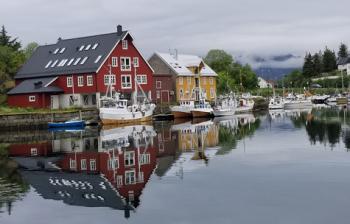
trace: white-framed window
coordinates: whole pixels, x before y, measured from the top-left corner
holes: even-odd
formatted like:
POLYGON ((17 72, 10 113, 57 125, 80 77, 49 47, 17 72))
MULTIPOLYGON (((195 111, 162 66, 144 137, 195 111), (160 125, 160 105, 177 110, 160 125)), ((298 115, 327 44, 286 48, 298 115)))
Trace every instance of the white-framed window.
POLYGON ((178 81, 179 83, 179 85, 183 85, 183 77, 179 77, 178 81))
POLYGON ((122 49, 126 50, 127 48, 128 50, 128 41, 126 40, 122 40, 122 49))
POLYGON ((71 169, 76 169, 76 160, 72 159, 70 159, 70 166, 69 164, 70 168, 71 169))
POLYGON ((134 57, 133 60, 133 66, 135 67, 139 67, 139 58, 138 57, 134 57))
POLYGON ((81 159, 81 170, 87 170, 87 164, 86 159, 81 159))
POLYGON ((30 102, 35 102, 36 100, 36 96, 30 96, 28 97, 29 101, 30 102))
POLYGON ((73 77, 67 77, 67 87, 72 87, 73 85, 73 77))
POLYGON ((112 57, 111 61, 112 59, 112 67, 117 67, 118 65, 118 57, 112 57))
POLYGON ((107 85, 112 84, 110 85, 115 85, 116 83, 116 75, 112 74, 113 75, 104 75, 104 84, 107 85))
POLYGON ((131 71, 131 64, 130 57, 121 57, 120 60, 121 67, 121 71, 131 71))
POLYGON ((156 81, 156 89, 161 89, 162 87, 162 81, 156 81))
POLYGON ((123 186, 123 176, 121 175, 117 175, 116 182, 117 182, 117 186, 118 188, 122 186, 123 186))
POLYGON ((205 86, 207 81, 206 77, 202 77, 202 81, 205 86))
POLYGON ((95 171, 96 169, 96 160, 95 159, 91 159, 90 162, 90 169, 91 171, 95 171))
POLYGON ((210 76, 209 81, 210 85, 213 85, 214 81, 215 80, 211 77, 210 76))
POLYGON ((157 89, 156 94, 157 99, 160 99, 160 91, 158 90, 157 89))
POLYGON ((139 156, 139 161, 140 165, 149 164, 150 164, 150 154, 148 153, 144 153, 139 156))
POLYGON ((214 88, 210 88, 210 96, 211 98, 215 98, 215 93, 214 88))
POLYGON ((88 75, 87 78, 87 86, 93 86, 93 76, 92 75, 88 75))
POLYGON ((132 86, 131 75, 122 75, 121 78, 121 87, 124 89, 128 89, 132 88, 132 86))
POLYGON ((31 156, 37 156, 38 154, 38 149, 36 148, 31 148, 31 156))
POLYGON ((136 181, 136 174, 135 170, 127 170, 129 171, 125 171, 125 184, 127 185, 134 184, 136 181))
POLYGON ((137 75, 137 80, 138 84, 147 84, 147 75, 137 75))
POLYGON ((80 87, 84 86, 84 76, 78 76, 78 86, 80 87))
POLYGON ((192 82, 191 77, 187 77, 187 83, 188 85, 191 84, 191 80, 192 82))
POLYGON ((135 153, 132 151, 128 151, 124 153, 124 165, 127 166, 131 166, 135 165, 135 153))
POLYGON ((111 159, 109 159, 108 162, 108 169, 111 170, 118 169, 119 167, 119 162, 118 158, 113 159, 115 160, 111 159))

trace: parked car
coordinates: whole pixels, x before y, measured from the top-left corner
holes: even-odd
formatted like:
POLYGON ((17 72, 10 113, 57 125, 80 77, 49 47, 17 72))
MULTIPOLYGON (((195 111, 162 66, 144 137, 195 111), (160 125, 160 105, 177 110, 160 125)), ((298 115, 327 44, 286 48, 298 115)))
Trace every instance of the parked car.
POLYGON ((313 85, 312 83, 310 87, 313 88, 321 88, 323 87, 319 84, 315 83, 313 85))

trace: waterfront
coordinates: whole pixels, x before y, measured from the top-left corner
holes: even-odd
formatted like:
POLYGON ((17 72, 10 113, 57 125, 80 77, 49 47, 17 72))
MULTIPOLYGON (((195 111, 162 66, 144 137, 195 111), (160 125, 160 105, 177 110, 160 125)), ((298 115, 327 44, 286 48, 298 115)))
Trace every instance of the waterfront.
POLYGON ((10 132, 2 134, 1 167, 0 223, 96 223, 100 222, 111 223, 276 223, 327 223, 331 222, 346 223, 350 216, 346 209, 350 204, 349 188, 350 154, 350 113, 346 110, 333 108, 299 111, 275 111, 258 115, 249 114, 211 120, 186 120, 170 122, 156 122, 152 124, 121 127, 110 127, 99 130, 95 128, 89 128, 84 131, 47 132, 17 133, 10 132), (16 162, 20 166, 16 170, 16 162))

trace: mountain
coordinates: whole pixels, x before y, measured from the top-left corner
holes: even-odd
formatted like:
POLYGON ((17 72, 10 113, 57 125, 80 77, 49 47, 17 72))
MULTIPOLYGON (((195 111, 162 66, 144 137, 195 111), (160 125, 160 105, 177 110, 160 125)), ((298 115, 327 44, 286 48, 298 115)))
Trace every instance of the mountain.
POLYGON ((303 61, 303 57, 295 55, 288 53, 289 54, 271 55, 246 55, 242 54, 236 57, 236 61, 242 64, 247 64, 251 65, 256 74, 261 77, 268 80, 277 80, 288 74, 294 70, 298 70, 301 69, 303 61))

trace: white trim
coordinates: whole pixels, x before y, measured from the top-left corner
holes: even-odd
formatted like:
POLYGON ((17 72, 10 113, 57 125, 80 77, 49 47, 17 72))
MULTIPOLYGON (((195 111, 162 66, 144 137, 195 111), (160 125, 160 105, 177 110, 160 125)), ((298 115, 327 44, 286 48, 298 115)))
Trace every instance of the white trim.
POLYGON ((87 86, 93 86, 94 84, 93 75, 87 75, 87 86), (89 84, 89 79, 91 79, 91 84, 89 84))
POLYGON ((127 57, 123 56, 124 57, 119 57, 120 61, 120 70, 123 71, 131 71, 132 67, 132 59, 131 57, 127 57), (126 64, 125 66, 122 62, 123 59, 125 63, 126 59, 130 60, 129 61, 129 68, 126 68, 126 64), (123 67, 124 65, 124 69, 123 67))
POLYGON ((111 66, 114 67, 118 67, 118 57, 113 57, 115 56, 111 57, 111 66), (113 63, 114 62, 116 63, 113 63))
POLYGON ((35 95, 32 95, 28 96, 29 103, 30 102, 36 102, 36 96, 35 95))
POLYGON ((82 75, 78 76, 77 79, 78 87, 83 87, 84 85, 84 76, 82 75))
POLYGON ((66 87, 70 87, 69 88, 73 87, 74 83, 73 78, 73 76, 67 76, 66 79, 66 87), (73 80, 71 81, 71 85, 67 84, 69 83, 68 80, 69 79, 73 80))
POLYGON ((124 89, 132 89, 132 85, 133 87, 132 82, 132 76, 129 74, 122 74, 121 77, 121 88, 124 89), (123 87, 123 77, 130 77, 130 87, 123 87))
POLYGON ((50 85, 59 78, 58 77, 58 76, 54 78, 43 87, 48 87, 50 85))

